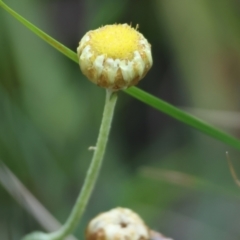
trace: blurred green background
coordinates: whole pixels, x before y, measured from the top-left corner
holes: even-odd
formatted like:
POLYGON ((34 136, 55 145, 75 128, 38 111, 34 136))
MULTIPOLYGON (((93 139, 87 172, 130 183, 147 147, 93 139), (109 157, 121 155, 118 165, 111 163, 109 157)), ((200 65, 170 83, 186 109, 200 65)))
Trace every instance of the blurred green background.
MULTIPOLYGON (((87 222, 98 213, 119 206, 130 208, 139 213, 150 227, 176 240, 236 240, 240 238, 240 190, 234 183, 227 164, 225 150, 229 151, 235 170, 240 173, 240 152, 178 122, 125 94, 120 92, 109 142, 101 174, 82 221, 75 234, 82 240, 87 222)), ((79 41, 86 31, 108 24, 117 23, 130 23, 134 26, 139 25, 141 31, 152 45, 154 65, 139 87, 160 98, 191 113, 240 138, 240 2, 236 0, 180 0, 88 0, 31 0, 22 1, 6 0, 7 4, 31 22, 65 45, 75 51, 79 41)), ((95 144, 101 119, 105 95, 105 91, 90 83, 81 73, 78 66, 37 37, 2 9, 0 9, 0 159, 62 224, 67 217, 82 185, 92 154, 87 148, 95 144)), ((18 240, 25 234, 34 230, 43 230, 33 216, 24 210, 6 190, 9 180, 5 179, 5 187, 0 184, 0 240, 18 240)))

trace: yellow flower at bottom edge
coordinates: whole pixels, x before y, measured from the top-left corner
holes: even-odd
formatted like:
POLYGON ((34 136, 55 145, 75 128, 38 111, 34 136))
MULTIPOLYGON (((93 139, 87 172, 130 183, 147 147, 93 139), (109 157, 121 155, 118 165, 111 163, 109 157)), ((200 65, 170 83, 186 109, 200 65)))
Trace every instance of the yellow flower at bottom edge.
POLYGON ((79 58, 79 64, 82 71, 88 78, 90 80, 97 85, 108 89, 115 90, 125 89, 138 83, 146 74, 152 65, 151 46, 141 33, 127 24, 114 24, 112 25, 108 25, 86 33, 81 40, 77 49, 77 53, 79 58))

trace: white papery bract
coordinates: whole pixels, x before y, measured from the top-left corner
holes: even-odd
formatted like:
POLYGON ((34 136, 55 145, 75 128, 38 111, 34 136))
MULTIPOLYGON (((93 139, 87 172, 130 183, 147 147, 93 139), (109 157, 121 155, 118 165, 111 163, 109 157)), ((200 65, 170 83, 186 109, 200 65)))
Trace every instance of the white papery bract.
POLYGON ((142 219, 135 213, 131 210, 126 208, 122 208, 118 207, 107 212, 103 213, 92 219, 88 225, 86 232, 86 239, 89 240, 150 240, 149 230, 142 219))

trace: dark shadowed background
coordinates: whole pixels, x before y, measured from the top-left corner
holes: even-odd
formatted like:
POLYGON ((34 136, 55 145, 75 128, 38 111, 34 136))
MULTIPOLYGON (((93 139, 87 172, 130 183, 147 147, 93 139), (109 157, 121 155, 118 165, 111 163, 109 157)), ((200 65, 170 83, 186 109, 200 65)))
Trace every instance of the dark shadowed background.
MULTIPOLYGON (((119 206, 130 208, 139 213, 150 227, 176 240, 236 240, 240 238, 240 189, 234 183, 227 164, 225 150, 229 151, 235 170, 240 173, 240 152, 233 149, 157 111, 120 91, 109 143, 100 177, 76 235, 80 239, 84 238, 84 230, 88 221, 98 213, 119 206)), ((82 36, 88 31, 106 24, 119 23, 139 24, 139 29, 151 43, 154 65, 143 81, 139 83, 140 88, 211 123, 240 138, 240 2, 236 0, 213 1, 209 0, 76 0, 28 0, 24 1, 4 0, 9 6, 54 38, 75 51, 82 36)), ((101 119, 105 95, 104 90, 90 83, 80 72, 79 66, 58 52, 27 29, 2 9, 0 9, 0 159, 62 224, 67 217, 81 187, 92 155, 88 148, 95 144, 101 119)), ((24 210, 6 190, 6 186, 0 185, 0 240, 18 240, 25 234, 34 230, 44 230, 30 214, 24 210)))

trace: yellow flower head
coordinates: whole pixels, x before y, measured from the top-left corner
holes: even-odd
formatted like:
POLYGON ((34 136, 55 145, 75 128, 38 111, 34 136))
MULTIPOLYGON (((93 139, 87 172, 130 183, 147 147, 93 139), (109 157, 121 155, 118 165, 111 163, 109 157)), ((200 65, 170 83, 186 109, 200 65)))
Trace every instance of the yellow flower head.
POLYGON ((102 87, 114 90, 124 89, 137 84, 145 75, 152 65, 151 46, 141 33, 127 24, 115 24, 113 25, 108 25, 86 33, 81 40, 77 49, 80 67, 83 73, 94 83, 102 87))

